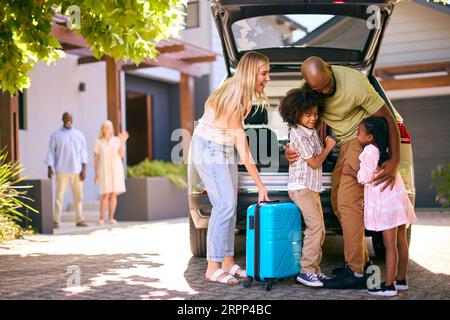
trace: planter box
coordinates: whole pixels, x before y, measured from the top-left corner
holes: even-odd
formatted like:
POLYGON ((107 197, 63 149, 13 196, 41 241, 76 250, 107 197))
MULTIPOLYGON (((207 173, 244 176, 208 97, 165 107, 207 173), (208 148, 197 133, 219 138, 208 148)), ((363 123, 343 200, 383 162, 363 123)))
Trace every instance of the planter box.
POLYGON ((36 229, 38 233, 47 234, 53 234, 53 211, 52 188, 52 181, 48 179, 42 180, 25 180, 16 184, 19 186, 32 186, 32 188, 24 189, 20 189, 20 191, 25 191, 27 197, 33 199, 33 201, 22 199, 20 200, 37 210, 40 213, 35 213, 23 207, 17 210, 32 220, 31 221, 23 219, 19 224, 24 227, 31 226, 36 229))
POLYGON ((175 218, 184 217, 188 217, 188 206, 187 189, 182 190, 175 187, 173 183, 166 177, 149 177, 145 178, 126 178, 126 193, 122 194, 118 196, 118 204, 115 218, 119 221, 146 221, 175 218))

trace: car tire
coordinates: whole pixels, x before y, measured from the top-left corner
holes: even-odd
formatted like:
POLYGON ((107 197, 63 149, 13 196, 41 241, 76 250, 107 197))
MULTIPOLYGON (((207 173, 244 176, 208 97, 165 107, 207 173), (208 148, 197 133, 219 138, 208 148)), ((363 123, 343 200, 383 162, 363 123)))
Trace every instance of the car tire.
MULTIPOLYGON (((385 257, 386 252, 385 249, 385 245, 384 247, 382 232, 376 232, 372 237, 372 243, 376 258, 385 260, 385 257)), ((412 225, 411 224, 407 230, 407 239, 408 247, 409 247, 411 239, 411 237, 412 225)))
POLYGON ((191 216, 189 216, 189 223, 190 245, 193 256, 198 257, 206 257, 206 250, 207 232, 207 228, 203 228, 199 229, 195 227, 195 225, 191 216))

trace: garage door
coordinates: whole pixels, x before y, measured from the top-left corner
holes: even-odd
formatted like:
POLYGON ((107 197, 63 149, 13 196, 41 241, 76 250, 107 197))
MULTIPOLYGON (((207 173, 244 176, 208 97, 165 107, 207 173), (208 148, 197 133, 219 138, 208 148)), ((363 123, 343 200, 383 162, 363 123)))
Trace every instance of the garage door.
POLYGON ((402 116, 411 136, 415 166, 416 200, 416 207, 440 207, 435 201, 436 192, 431 187, 431 171, 440 164, 446 164, 450 162, 450 96, 419 98, 399 100, 392 101, 396 109, 402 116))

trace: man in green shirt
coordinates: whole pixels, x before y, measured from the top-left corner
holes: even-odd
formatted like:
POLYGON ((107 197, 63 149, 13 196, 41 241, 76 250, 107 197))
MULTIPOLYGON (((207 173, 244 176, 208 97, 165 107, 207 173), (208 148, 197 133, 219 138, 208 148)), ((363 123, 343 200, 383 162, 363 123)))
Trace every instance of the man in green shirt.
MULTIPOLYGON (((365 76, 358 71, 346 67, 329 65, 319 57, 309 57, 302 65, 301 69, 304 80, 311 89, 323 96, 325 108, 321 118, 326 124, 332 128, 340 145, 340 151, 332 178, 332 191, 331 199, 333 210, 339 220, 343 230, 345 263, 345 268, 335 269, 336 277, 323 281, 324 287, 336 289, 357 289, 365 288, 364 266, 369 259, 365 241, 364 212, 363 208, 364 188, 356 179, 348 175, 343 175, 342 171, 344 163, 349 163, 354 169, 359 170, 359 158, 362 148, 356 139, 359 122, 372 115, 386 118, 389 126, 389 147, 391 158, 383 163, 378 174, 375 179, 376 184, 384 183, 383 190, 394 185, 396 174, 400 159, 400 136, 396 121, 389 110, 384 101, 374 89, 365 76)), ((300 154, 286 146, 286 158, 291 163, 296 161, 300 154)))

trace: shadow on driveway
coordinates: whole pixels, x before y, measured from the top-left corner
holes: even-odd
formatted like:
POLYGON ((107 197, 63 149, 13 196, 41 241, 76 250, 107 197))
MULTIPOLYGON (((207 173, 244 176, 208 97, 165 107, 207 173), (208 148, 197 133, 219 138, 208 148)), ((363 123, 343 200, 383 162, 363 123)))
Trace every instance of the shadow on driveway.
MULTIPOLYGON (((410 259, 408 277, 410 290, 406 292, 401 292, 394 298, 375 297, 368 294, 366 290, 335 290, 316 288, 310 288, 296 282, 294 277, 274 284, 271 292, 266 292, 262 283, 255 283, 249 288, 244 288, 242 284, 235 286, 230 286, 214 283, 208 283, 202 279, 207 265, 205 258, 191 257, 185 273, 185 277, 191 288, 200 293, 193 298, 198 299, 240 299, 244 300, 251 299, 273 299, 277 300, 296 299, 318 300, 323 299, 348 300, 361 299, 450 299, 450 275, 432 272, 410 259)), ((343 238, 339 236, 327 236, 323 248, 322 271, 330 276, 332 269, 343 264, 343 238)), ((245 237, 241 235, 236 237, 236 262, 245 267, 245 237)), ((381 268, 383 282, 385 278, 385 262, 381 259, 375 259, 371 244, 371 238, 366 238, 373 263, 381 268)))

